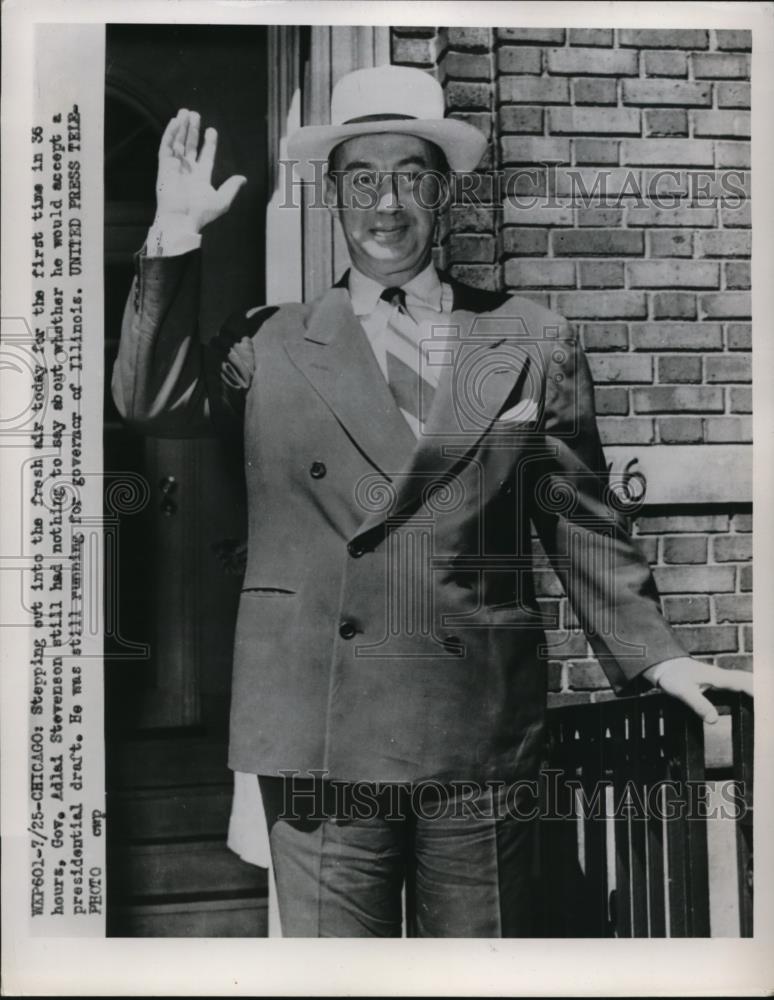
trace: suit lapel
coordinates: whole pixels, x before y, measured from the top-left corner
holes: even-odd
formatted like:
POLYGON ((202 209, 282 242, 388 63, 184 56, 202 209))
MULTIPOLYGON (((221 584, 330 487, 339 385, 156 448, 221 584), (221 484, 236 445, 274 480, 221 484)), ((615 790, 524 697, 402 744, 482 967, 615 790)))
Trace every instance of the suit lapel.
POLYGON ((360 530, 364 533, 414 503, 431 484, 440 482, 460 460, 473 451, 501 409, 519 376, 514 364, 515 356, 501 353, 506 336, 499 336, 491 330, 481 335, 474 311, 454 310, 449 319, 450 338, 445 349, 449 351, 449 362, 444 367, 423 432, 395 483, 397 491, 395 501, 387 514, 374 514, 364 522, 360 530))
POLYGON ((323 295, 311 312, 303 339, 286 341, 285 348, 291 359, 318 392, 361 451, 387 479, 393 480, 406 465, 416 445, 415 437, 401 414, 384 378, 362 327, 352 309, 347 289, 340 282, 323 295))

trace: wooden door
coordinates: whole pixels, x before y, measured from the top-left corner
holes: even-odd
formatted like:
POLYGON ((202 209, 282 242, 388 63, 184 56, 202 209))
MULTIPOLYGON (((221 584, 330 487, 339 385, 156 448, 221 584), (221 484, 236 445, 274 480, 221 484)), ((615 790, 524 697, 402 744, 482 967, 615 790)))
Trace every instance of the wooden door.
MULTIPOLYGON (((107 724, 111 736, 143 730, 195 725, 214 720, 223 725, 229 689, 232 637, 240 577, 237 565, 218 556, 238 547, 245 531, 239 451, 220 440, 162 440, 140 437, 124 428, 108 394, 105 402, 106 510, 115 513, 111 548, 115 557, 106 597, 111 612, 106 645, 107 724), (138 498, 132 507, 121 500, 132 491, 138 498)), ((158 25, 109 25, 107 29, 107 82, 105 116, 105 220, 106 386, 115 356, 123 307, 130 287, 135 255, 153 218, 156 157, 161 131, 180 106, 200 111, 204 125, 215 125, 220 137, 214 180, 217 184, 234 172, 248 177, 231 214, 207 227, 203 243, 203 277, 199 307, 200 337, 208 340, 231 311, 264 302, 264 241, 267 147, 266 124, 267 96, 266 29, 260 26, 158 25)))

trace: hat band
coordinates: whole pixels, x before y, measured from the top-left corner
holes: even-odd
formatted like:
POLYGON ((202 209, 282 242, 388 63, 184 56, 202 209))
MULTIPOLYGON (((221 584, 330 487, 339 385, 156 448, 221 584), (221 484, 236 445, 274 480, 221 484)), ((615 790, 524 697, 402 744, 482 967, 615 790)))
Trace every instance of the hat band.
POLYGON ((378 121, 401 120, 416 120, 416 116, 401 114, 391 114, 375 114, 362 116, 349 119, 341 123, 344 125, 363 123, 378 121))

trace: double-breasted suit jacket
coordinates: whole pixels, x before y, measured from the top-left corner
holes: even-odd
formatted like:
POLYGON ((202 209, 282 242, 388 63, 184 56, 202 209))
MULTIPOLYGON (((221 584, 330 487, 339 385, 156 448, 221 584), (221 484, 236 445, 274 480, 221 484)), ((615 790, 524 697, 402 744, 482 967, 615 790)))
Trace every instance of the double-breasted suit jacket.
POLYGON ((544 626, 532 582, 531 524, 569 593, 570 602, 615 690, 622 690, 648 665, 686 653, 662 616, 649 567, 634 547, 610 497, 586 359, 562 318, 526 299, 477 291, 453 282, 454 305, 448 325, 433 333, 427 362, 440 365, 438 386, 419 441, 402 417, 351 305, 345 279, 311 303, 259 308, 232 318, 206 348, 196 330, 200 254, 195 250, 175 258, 138 257, 135 284, 127 304, 112 385, 115 402, 126 421, 149 434, 180 437, 204 432, 208 425, 242 437, 249 516, 248 557, 236 628, 229 764, 236 770, 266 774, 318 770, 340 780, 393 781, 512 778, 533 773, 540 756, 547 673, 544 626))

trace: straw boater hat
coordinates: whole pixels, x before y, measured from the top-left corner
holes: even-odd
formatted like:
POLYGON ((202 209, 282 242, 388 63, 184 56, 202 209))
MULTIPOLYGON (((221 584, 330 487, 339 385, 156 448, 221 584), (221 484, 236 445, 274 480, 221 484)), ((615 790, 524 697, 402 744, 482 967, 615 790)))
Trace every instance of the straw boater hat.
POLYGON ((351 72, 340 79, 333 89, 331 101, 331 125, 304 126, 288 137, 287 151, 290 158, 300 161, 325 160, 336 145, 352 137, 386 132, 407 134, 430 141, 442 149, 451 168, 456 171, 470 171, 477 166, 488 144, 482 133, 473 126, 461 121, 444 117, 444 95, 440 84, 425 71, 400 66, 381 66, 351 72))

